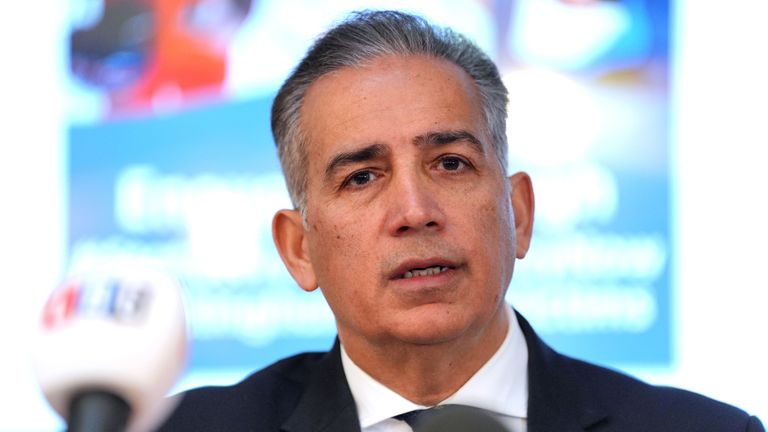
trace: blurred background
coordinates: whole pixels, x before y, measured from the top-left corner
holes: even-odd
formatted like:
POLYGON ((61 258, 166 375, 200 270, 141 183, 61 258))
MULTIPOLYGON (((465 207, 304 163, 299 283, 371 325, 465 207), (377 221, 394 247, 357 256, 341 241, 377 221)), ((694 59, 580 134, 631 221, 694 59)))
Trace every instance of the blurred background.
POLYGON ((301 292, 285 270, 271 242, 270 223, 275 210, 290 206, 269 129, 269 109, 276 90, 318 34, 356 8, 395 8, 415 12, 468 35, 496 60, 510 91, 509 121, 510 169, 531 173, 537 198, 536 232, 529 256, 518 264, 507 299, 529 319, 543 338, 564 353, 633 373, 654 383, 681 386, 736 405, 768 420, 768 321, 764 305, 768 299, 766 206, 768 127, 768 57, 761 41, 768 40, 768 6, 759 1, 697 2, 690 0, 549 0, 403 1, 149 0, 71 0, 56 2, 15 2, 0 13, 0 198, 0 270, 5 301, 0 302, 0 333, 4 347, 0 367, 0 431, 56 430, 64 427, 43 401, 29 363, 29 347, 44 299, 64 275, 119 259, 142 257, 182 279, 193 344, 187 371, 176 390, 204 384, 230 384, 277 359, 300 351, 328 349, 335 334, 332 316, 320 295, 301 292))

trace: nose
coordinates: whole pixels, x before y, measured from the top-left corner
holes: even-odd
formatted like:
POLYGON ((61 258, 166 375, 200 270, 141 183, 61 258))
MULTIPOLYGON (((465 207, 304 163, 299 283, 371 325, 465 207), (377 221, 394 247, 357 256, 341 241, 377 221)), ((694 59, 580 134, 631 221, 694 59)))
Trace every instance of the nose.
POLYGON ((415 173, 409 175, 403 175, 393 181, 389 194, 390 201, 387 222, 389 234, 395 236, 401 236, 413 234, 419 232, 436 232, 443 229, 445 222, 445 215, 441 207, 437 193, 427 179, 415 173))

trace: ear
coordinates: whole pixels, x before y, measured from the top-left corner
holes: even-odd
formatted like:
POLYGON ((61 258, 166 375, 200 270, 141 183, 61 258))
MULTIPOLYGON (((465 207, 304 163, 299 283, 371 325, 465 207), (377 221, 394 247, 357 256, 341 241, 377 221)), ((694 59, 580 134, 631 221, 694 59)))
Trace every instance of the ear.
POLYGON ((272 222, 272 231, 273 239, 279 254, 286 267, 294 279, 302 289, 309 292, 315 290, 318 286, 315 274, 308 251, 307 239, 301 214, 298 210, 284 210, 277 211, 272 222))
POLYGON ((520 259, 524 258, 528 250, 531 241, 534 218, 534 197, 531 179, 527 173, 519 172, 509 177, 511 188, 510 196, 515 218, 515 228, 517 244, 516 251, 516 257, 520 259))

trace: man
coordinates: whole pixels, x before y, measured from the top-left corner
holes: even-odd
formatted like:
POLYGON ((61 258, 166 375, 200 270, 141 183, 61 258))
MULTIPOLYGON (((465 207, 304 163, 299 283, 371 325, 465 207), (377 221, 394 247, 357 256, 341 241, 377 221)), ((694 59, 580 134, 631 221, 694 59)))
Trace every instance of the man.
POLYGON ((299 355, 276 363, 232 387, 198 389, 187 393, 164 430, 333 431, 411 431, 412 413, 438 405, 468 405, 488 411, 510 431, 763 431, 760 421, 735 408, 689 392, 647 385, 632 378, 557 354, 538 338, 526 321, 503 302, 516 259, 524 258, 531 238, 534 206, 531 180, 524 172, 506 176, 507 147, 505 133, 507 94, 494 64, 473 44, 449 30, 436 28, 419 18, 396 12, 368 12, 355 15, 320 38, 282 87, 273 105, 272 128, 295 209, 278 211, 273 222, 273 237, 284 263, 302 290, 321 289, 335 316, 339 339, 330 352, 299 355))

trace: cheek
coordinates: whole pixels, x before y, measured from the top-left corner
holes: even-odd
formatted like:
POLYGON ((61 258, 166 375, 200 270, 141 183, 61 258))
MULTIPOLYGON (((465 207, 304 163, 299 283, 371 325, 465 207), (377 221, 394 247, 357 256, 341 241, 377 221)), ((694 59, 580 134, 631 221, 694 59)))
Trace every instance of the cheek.
POLYGON ((486 269, 489 275, 497 274, 501 276, 503 285, 511 275, 511 269, 514 263, 514 252, 515 238, 513 216, 511 206, 509 202, 496 196, 483 203, 477 207, 475 215, 477 219, 474 224, 478 237, 479 243, 478 247, 486 258, 488 269, 486 269))
POLYGON ((512 211, 510 203, 496 195, 492 195, 481 201, 477 201, 475 206, 471 211, 470 216, 476 218, 475 225, 479 227, 478 231, 488 240, 492 243, 498 243, 499 241, 509 237, 513 233, 511 229, 512 223, 512 211))
POLYGON ((339 224, 333 224, 329 227, 321 223, 312 223, 310 226, 313 231, 317 233, 324 233, 320 239, 321 243, 340 244, 350 237, 350 233, 345 231, 339 224))
POLYGON ((330 215, 323 215, 314 221, 310 220, 310 229, 315 235, 311 236, 309 247, 311 258, 313 262, 320 286, 326 285, 333 286, 355 278, 362 274, 370 274, 370 271, 362 272, 365 263, 370 263, 370 254, 371 248, 370 243, 362 238, 360 224, 352 222, 330 215))
POLYGON ((359 223, 344 221, 328 222, 330 217, 310 221, 310 230, 314 234, 310 243, 310 253, 318 284, 339 323, 346 325, 362 320, 371 314, 371 294, 370 287, 375 281, 371 281, 371 275, 377 274, 371 266, 376 260, 372 255, 373 243, 361 237, 362 228, 359 223))

